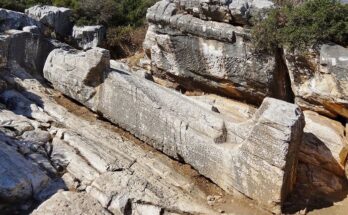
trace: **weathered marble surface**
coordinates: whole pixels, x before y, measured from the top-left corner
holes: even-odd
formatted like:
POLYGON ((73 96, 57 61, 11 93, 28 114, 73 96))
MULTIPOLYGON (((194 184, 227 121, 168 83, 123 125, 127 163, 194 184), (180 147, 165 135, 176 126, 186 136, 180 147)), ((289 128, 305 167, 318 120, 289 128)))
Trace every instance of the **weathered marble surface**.
MULTIPOLYGON (((242 123, 224 120, 222 116, 196 101, 146 80, 123 71, 96 70, 86 67, 81 69, 82 75, 74 75, 77 71, 69 69, 70 63, 60 60, 68 53, 57 50, 50 54, 45 66, 44 75, 47 80, 51 82, 56 89, 96 111, 100 113, 106 118, 129 131, 136 136, 172 157, 183 160, 191 165, 201 173, 212 180, 227 191, 237 190, 269 207, 278 206, 292 189, 296 172, 297 151, 302 137, 302 129, 304 125, 303 116, 297 106, 273 99, 267 98, 251 120, 242 123), (86 77, 105 77, 100 83, 93 87, 86 85, 86 77), (87 87, 95 92, 92 97, 85 97, 74 86, 87 87), (60 68, 58 74, 55 68, 60 68)), ((88 58, 89 53, 100 53, 99 49, 93 49, 84 53, 71 53, 69 59, 73 59, 75 54, 84 63, 88 58)), ((99 58, 100 63, 104 62, 105 58, 99 58)))
POLYGON ((290 83, 282 62, 280 52, 276 57, 265 54, 260 55, 253 52, 250 40, 250 34, 248 29, 222 22, 205 20, 192 14, 183 12, 180 5, 191 5, 189 8, 196 8, 196 4, 216 5, 220 4, 215 2, 187 1, 182 1, 179 5, 168 1, 160 1, 148 10, 147 19, 150 24, 144 44, 144 48, 147 58, 151 60, 151 69, 156 75, 161 76, 165 75, 169 78, 173 78, 186 88, 191 90, 195 88, 202 88, 208 91, 216 92, 242 100, 246 100, 251 103, 260 104, 265 97, 269 96, 286 100, 291 100, 291 94, 290 83))
POLYGON ((91 48, 98 47, 105 41, 106 37, 106 28, 100 25, 95 25, 97 26, 74 26, 73 29, 72 36, 74 40, 78 47, 83 49, 86 50, 91 48))
POLYGON ((179 6, 180 10, 184 10, 185 11, 204 20, 211 20, 216 21, 236 24, 241 25, 245 25, 249 24, 250 18, 253 16, 263 12, 268 9, 274 6, 274 2, 267 0, 215 0, 211 1, 201 0, 170 0, 170 2, 174 3, 179 6))
POLYGON ((38 207, 32 214, 35 215, 45 215, 49 214, 60 215, 76 214, 93 215, 111 215, 111 213, 104 209, 97 200, 84 193, 79 193, 67 191, 63 192, 59 192, 53 196, 48 200, 38 207))
POLYGON ((25 10, 25 13, 30 17, 38 21, 44 25, 50 28, 56 33, 61 36, 67 36, 71 35, 73 26, 73 24, 71 20, 72 16, 72 10, 68 8, 59 7, 44 5, 36 5, 25 10))
POLYGON ((305 109, 309 109, 331 117, 342 116, 348 119, 348 49, 338 45, 332 44, 325 44, 321 46, 319 54, 312 53, 313 55, 304 57, 288 53, 286 56, 287 64, 295 97, 296 103, 305 109))
POLYGON ((16 30, 9 30, 4 33, 0 34, 0 68, 8 68, 23 69, 38 77, 42 75, 43 68, 46 61, 47 57, 52 50, 56 48, 60 48, 69 49, 68 45, 52 39, 44 38, 42 35, 29 32, 22 31, 16 30))
POLYGON ((64 92, 69 96, 90 107, 92 107, 95 102, 97 90, 96 87, 101 84, 104 78, 104 72, 110 69, 110 55, 108 51, 100 48, 96 48, 84 52, 80 52, 76 50, 70 50, 68 51, 60 49, 56 49, 51 52, 44 66, 44 77, 50 81, 55 86, 57 90, 64 92), (62 83, 60 80, 61 78, 65 80, 62 83), (68 87, 69 91, 65 91, 68 87))

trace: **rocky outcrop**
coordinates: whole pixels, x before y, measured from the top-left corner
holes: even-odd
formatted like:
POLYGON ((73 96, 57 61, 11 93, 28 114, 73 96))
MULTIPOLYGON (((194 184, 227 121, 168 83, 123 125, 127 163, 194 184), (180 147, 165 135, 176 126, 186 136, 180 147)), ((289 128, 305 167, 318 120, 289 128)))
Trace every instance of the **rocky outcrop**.
MULTIPOLYGON (((235 189, 271 208, 281 203, 292 189, 296 172, 296 157, 304 125, 302 112, 295 106, 275 99, 266 99, 252 119, 242 124, 226 120, 218 114, 200 103, 173 91, 163 88, 151 82, 125 72, 92 69, 95 67, 72 67, 69 61, 61 61, 68 55, 71 62, 88 62, 88 56, 92 53, 104 53, 99 49, 93 49, 83 53, 70 54, 61 50, 56 50, 51 53, 45 65, 44 76, 57 89, 95 111, 99 112, 106 118, 129 131, 134 135, 170 156, 190 164, 201 173, 212 180, 225 190, 231 192, 235 189), (88 77, 105 77, 99 85, 92 85, 88 83, 88 77), (90 93, 86 94, 76 89, 87 89, 90 93), (283 117, 277 119, 274 115, 283 117)), ((98 58, 100 64, 104 65, 105 58, 98 58)))
POLYGON ((100 46, 105 39, 106 35, 106 30, 103 26, 99 25, 95 26, 84 26, 78 27, 80 26, 74 26, 72 36, 73 37, 75 42, 79 48, 86 50, 91 48, 100 46))
POLYGON ((342 116, 348 119, 348 87, 347 83, 348 65, 348 49, 338 45, 329 44, 322 45, 318 54, 314 53, 308 56, 301 56, 288 53, 286 57, 287 65, 291 79, 292 88, 294 92, 296 103, 304 109, 309 109, 331 117, 342 116))
POLYGON ((57 215, 76 214, 80 214, 93 215, 97 214, 104 215, 111 215, 111 213, 104 209, 97 200, 91 197, 84 193, 79 193, 66 191, 64 192, 59 192, 53 196, 48 200, 38 207, 32 214, 35 215, 40 215, 53 214, 57 215))
POLYGON ((16 30, 10 30, 5 33, 0 35, 0 67, 14 68, 19 69, 19 67, 33 74, 42 75, 43 68, 48 55, 52 50, 56 48, 60 48, 69 49, 69 46, 55 40, 46 38, 38 34, 16 30))
MULTIPOLYGON (((150 26, 144 44, 144 48, 147 56, 151 61, 153 72, 159 76, 165 76, 182 84, 186 89, 203 88, 207 91, 218 92, 225 95, 248 101, 255 104, 260 104, 265 97, 269 96, 290 101, 290 84, 279 55, 279 59, 269 55, 258 55, 252 51, 248 29, 232 25, 219 19, 205 19, 197 15, 196 12, 204 16, 213 15, 207 12, 214 8, 218 11, 225 10, 229 11, 227 4, 224 6, 217 2, 211 3, 200 1, 173 1, 160 1, 148 10, 147 16, 150 26)), ((236 7, 234 0, 229 7, 236 7)))
POLYGON ((1 23, 0 28, 0 32, 2 32, 13 29, 18 30, 23 30, 21 29, 27 26, 36 26, 40 28, 41 26, 40 22, 37 21, 27 16, 26 14, 9 10, 4 9, 0 8, 0 17, 1 23))
POLYGON ((68 8, 59 7, 43 5, 37 5, 25 10, 27 11, 24 12, 30 17, 36 20, 53 30, 54 32, 63 37, 71 35, 73 26, 73 24, 71 20, 72 10, 68 8))
POLYGON ((250 18, 255 15, 262 13, 266 9, 273 7, 274 3, 268 0, 242 0, 224 1, 220 1, 188 0, 172 0, 168 2, 176 3, 179 6, 180 10, 184 10, 193 15, 203 20, 210 20, 214 21, 221 22, 231 23, 239 25, 244 25, 249 24, 250 18))
MULTIPOLYGON (((6 155, 0 157, 7 173, 12 173, 0 184, 8 186, 10 182, 20 181, 16 188, 26 186, 24 179, 28 180, 29 192, 33 192, 30 186, 32 182, 35 189, 35 200, 39 202, 49 199, 38 208, 33 214, 44 214, 54 212, 60 214, 70 214, 74 212, 82 212, 90 207, 91 212, 103 211, 115 214, 124 214, 143 209, 157 211, 159 215, 168 212, 175 212, 179 214, 218 214, 216 210, 210 207, 206 201, 207 195, 189 178, 172 167, 172 161, 167 161, 163 155, 149 150, 122 136, 106 123, 95 119, 85 118, 86 113, 82 116, 77 116, 59 104, 53 99, 58 92, 49 91, 38 82, 33 79, 18 79, 17 76, 26 76, 21 70, 13 73, 4 72, 2 76, 9 84, 26 91, 7 90, 1 94, 0 101, 5 104, 8 110, 0 112, 0 129, 7 135, 1 136, 1 140, 6 142, 0 153, 10 148, 14 153, 6 151, 6 155), (12 168, 15 164, 8 164, 8 159, 22 165, 19 169, 12 168), (72 192, 58 192, 58 190, 72 190, 72 192), (39 184, 39 179, 48 182, 39 184), (50 133, 50 138, 47 138, 46 133, 50 133), (60 207, 64 204, 64 210, 60 207), (36 106, 40 104, 43 108, 36 106)), ((0 196, 6 195, 7 199, 14 199, 16 203, 20 204, 22 200, 28 204, 31 199, 32 195, 19 198, 1 187, 0 196)), ((26 190, 15 189, 14 192, 25 192, 26 190)), ((1 201, 0 210, 3 206, 1 201)))
POLYGON ((0 185, 0 211, 6 214, 6 211, 10 211, 16 208, 19 210, 26 210, 34 205, 36 201, 42 201, 54 193, 59 189, 64 189, 65 185, 56 178, 59 171, 52 165, 48 159, 51 139, 50 133, 46 131, 50 126, 51 118, 40 108, 18 92, 13 90, 8 90, 0 94, 0 101, 5 104, 7 109, 0 110, 0 158, 1 162, 0 167, 1 176, 0 185), (12 111, 7 110, 12 109, 12 111))
POLYGON ((0 168, 1 172, 0 191, 0 195, 1 203, 10 203, 24 201, 29 198, 37 194, 45 188, 49 182, 50 178, 42 171, 38 167, 27 160, 20 154, 15 150, 15 147, 8 146, 6 142, 0 141, 0 158, 1 164, 0 168))

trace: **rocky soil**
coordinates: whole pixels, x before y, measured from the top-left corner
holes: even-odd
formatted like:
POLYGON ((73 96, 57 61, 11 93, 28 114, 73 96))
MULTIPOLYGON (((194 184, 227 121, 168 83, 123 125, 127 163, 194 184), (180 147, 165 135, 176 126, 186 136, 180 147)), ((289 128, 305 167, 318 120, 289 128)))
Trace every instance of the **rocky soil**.
POLYGON ((255 55, 250 48, 248 25, 254 13, 263 13, 274 4, 266 0, 245 2, 162 0, 148 10, 147 18, 150 24, 144 45, 145 57, 137 65, 111 60, 109 51, 98 47, 103 39, 103 28, 99 26, 72 27, 69 9, 46 6, 36 6, 26 10, 26 14, 0 9, 0 152, 0 214, 106 214, 141 215, 210 214, 344 214, 348 207, 347 158, 347 98, 346 87, 348 75, 348 48, 332 44, 325 44, 305 58, 281 50, 274 55, 255 55), (75 48, 63 42, 68 40, 75 48))

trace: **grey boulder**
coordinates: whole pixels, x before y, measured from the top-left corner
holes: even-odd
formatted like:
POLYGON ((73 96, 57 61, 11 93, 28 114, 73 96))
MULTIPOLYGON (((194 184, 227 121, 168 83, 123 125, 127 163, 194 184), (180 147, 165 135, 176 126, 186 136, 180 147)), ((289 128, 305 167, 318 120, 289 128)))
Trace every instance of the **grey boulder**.
POLYGON ((1 8, 0 9, 0 17, 1 23, 0 28, 0 32, 2 32, 13 29, 18 30, 22 30, 23 27, 28 26, 36 26, 40 28, 41 26, 40 22, 36 21, 36 20, 29 17, 26 14, 14 11, 8 10, 1 8))
POLYGON ((25 10, 25 13, 30 17, 40 22, 44 25, 50 28, 55 32, 60 35, 63 36, 67 36, 71 35, 73 26, 71 19, 72 14, 72 10, 68 8, 59 7, 43 5, 36 5, 25 10))
POLYGON ((24 201, 28 199, 37 194, 47 186, 50 181, 50 178, 34 164, 30 160, 26 160, 22 155, 17 152, 15 148, 8 145, 4 142, 2 137, 0 137, 0 173, 1 177, 0 184, 0 200, 8 203, 24 201))
POLYGON ((100 46, 105 39, 106 35, 106 30, 103 26, 99 25, 95 25, 97 26, 74 26, 72 36, 74 40, 78 47, 85 50, 91 48, 100 46))
POLYGON ((44 65, 48 55, 52 50, 56 48, 61 47, 65 49, 69 49, 69 46, 52 39, 44 38, 42 35, 34 33, 16 30, 10 30, 5 33, 0 35, 0 66, 3 67, 19 69, 21 68, 24 69, 32 74, 41 75, 43 70, 44 65))
POLYGON ((100 48, 96 48, 84 52, 80 52, 76 50, 70 50, 68 51, 60 49, 56 49, 51 52, 46 62, 44 69, 44 77, 55 86, 57 90, 67 93, 67 95, 88 106, 92 107, 96 98, 97 89, 95 87, 102 83, 104 76, 104 72, 110 68, 110 55, 108 51, 100 48))

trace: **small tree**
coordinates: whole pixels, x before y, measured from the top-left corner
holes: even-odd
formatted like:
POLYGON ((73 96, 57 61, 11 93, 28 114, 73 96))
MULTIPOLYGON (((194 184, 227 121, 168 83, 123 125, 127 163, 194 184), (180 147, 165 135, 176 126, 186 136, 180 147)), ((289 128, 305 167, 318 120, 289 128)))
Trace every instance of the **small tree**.
POLYGON ((122 4, 117 1, 111 0, 80 0, 77 5, 75 9, 76 18, 77 24, 81 25, 94 24, 101 24, 106 26, 116 24, 123 21, 124 17, 123 11, 122 4))
POLYGON ((267 18, 256 21, 257 24, 252 28, 253 39, 256 50, 272 52, 275 48, 284 47, 292 51, 296 50, 303 51, 312 46, 325 42, 331 41, 340 44, 344 46, 348 45, 348 5, 344 5, 335 0, 309 0, 303 4, 296 6, 289 4, 285 6, 271 10, 267 18))

